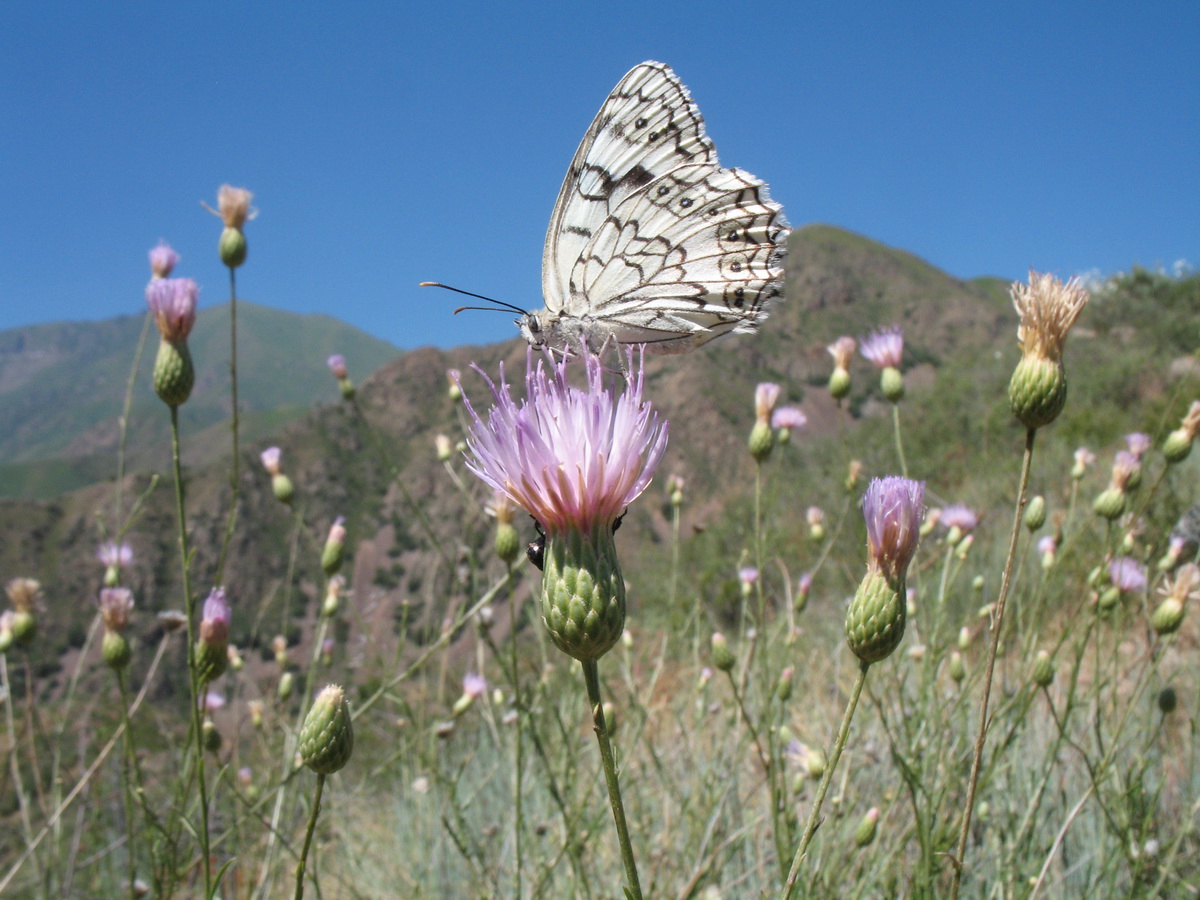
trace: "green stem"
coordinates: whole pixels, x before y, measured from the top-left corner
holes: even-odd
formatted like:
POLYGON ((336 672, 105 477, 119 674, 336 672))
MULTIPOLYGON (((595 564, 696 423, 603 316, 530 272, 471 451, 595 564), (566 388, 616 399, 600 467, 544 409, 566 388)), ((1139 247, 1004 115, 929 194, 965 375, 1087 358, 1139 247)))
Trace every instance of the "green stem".
POLYGON ((204 753, 201 745, 202 725, 200 703, 200 686, 195 663, 196 629, 196 600, 190 585, 190 564, 186 524, 185 505, 178 422, 178 406, 171 406, 172 457, 180 554, 186 616, 187 640, 187 662, 192 724, 192 739, 196 756, 196 772, 198 777, 201 809, 201 821, 200 837, 205 877, 205 897, 212 895, 207 793, 204 766, 204 753))
POLYGON ((124 791, 126 838, 126 846, 130 896, 136 897, 135 883, 136 877, 136 859, 133 823, 134 809, 134 791, 133 762, 135 753, 128 714, 129 704, 124 670, 117 670, 116 673, 121 701, 122 725, 124 732, 124 756, 122 760, 122 780, 124 791))
POLYGON ((597 737, 611 805, 627 881, 627 890, 633 900, 642 900, 640 884, 625 817, 618 776, 604 715, 599 683, 598 668, 595 660, 581 660, 595 730, 597 737))
POLYGON ((320 809, 321 799, 326 778, 325 774, 318 774, 317 782, 312 811, 308 823, 304 841, 296 872, 296 887, 294 896, 295 900, 302 900, 304 892, 304 881, 306 866, 306 862, 320 809))
POLYGON ((835 770, 847 740, 851 723, 866 679, 870 663, 861 662, 858 675, 852 689, 833 749, 824 772, 807 821, 804 834, 794 856, 790 870, 780 896, 781 900, 790 900, 794 893, 802 865, 806 857, 808 847, 820 823, 820 812, 835 770))
POLYGON ((512 688, 514 699, 514 708, 518 717, 514 731, 515 753, 514 792, 514 813, 515 825, 514 836, 515 848, 514 897, 518 900, 522 897, 522 881, 523 849, 522 842, 523 820, 522 798, 523 784, 523 742, 521 717, 524 705, 521 699, 519 675, 519 659, 517 643, 517 622, 516 600, 512 588, 512 564, 506 564, 509 587, 508 598, 510 613, 510 657, 512 688))
POLYGON ((894 430, 894 438, 902 475, 908 479, 908 470, 902 444, 899 411, 899 405, 896 403, 892 403, 892 414, 894 430))
POLYGON ((216 584, 223 584, 223 575, 227 558, 227 552, 235 529, 238 513, 239 495, 239 420, 237 358, 237 321, 236 269, 231 267, 229 271, 230 275, 230 351, 232 456, 230 473, 231 505, 222 542, 217 569, 216 584))
POLYGON ((1031 465, 1036 429, 1031 428, 1027 430, 1018 492, 1009 546, 992 625, 992 633, 980 707, 980 715, 971 771, 954 864, 954 871, 950 894, 951 900, 957 900, 960 890, 973 807, 975 800, 988 728, 988 709, 994 670, 1002 629, 1006 601, 1010 587, 1031 465))

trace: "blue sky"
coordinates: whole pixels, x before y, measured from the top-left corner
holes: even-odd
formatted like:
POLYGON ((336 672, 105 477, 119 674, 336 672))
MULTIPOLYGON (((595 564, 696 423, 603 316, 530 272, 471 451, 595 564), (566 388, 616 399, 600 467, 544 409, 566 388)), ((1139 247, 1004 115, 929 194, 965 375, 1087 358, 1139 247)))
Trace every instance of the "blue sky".
POLYGON ((203 306, 224 300, 228 283, 214 251, 221 223, 202 209, 223 181, 252 189, 261 215, 247 227, 251 257, 239 273, 240 296, 277 307, 335 315, 402 347, 487 342, 516 334, 509 317, 486 313, 450 314, 456 298, 416 284, 436 279, 532 308, 540 307, 540 255, 546 224, 570 156, 606 94, 629 68, 647 58, 670 63, 694 94, 725 166, 740 166, 766 180, 794 224, 829 222, 912 252, 955 275, 1021 278, 1030 266, 1064 275, 1200 258, 1200 3, 910 2, 391 3, 5 3, 0 10, 0 329, 44 321, 94 319, 141 311, 147 249, 164 237, 185 257, 177 271, 201 282, 203 306))

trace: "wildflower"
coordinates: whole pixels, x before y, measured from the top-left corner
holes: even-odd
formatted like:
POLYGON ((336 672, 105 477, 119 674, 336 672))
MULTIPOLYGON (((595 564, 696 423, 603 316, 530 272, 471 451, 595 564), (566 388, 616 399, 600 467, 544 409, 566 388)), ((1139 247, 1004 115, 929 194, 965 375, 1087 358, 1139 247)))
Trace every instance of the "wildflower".
POLYGON ((100 591, 99 602, 100 614, 105 626, 105 632, 102 642, 102 657, 106 665, 115 670, 124 669, 128 664, 132 655, 130 644, 124 633, 127 627, 134 602, 132 591, 126 588, 106 587, 100 591))
POLYGON ((1011 290, 1012 300, 1019 316, 1018 339, 1023 355, 1010 380, 1009 393, 1010 405, 1017 418, 1029 429, 1035 429, 1051 423, 1060 413, 1065 403, 1067 392, 1067 382, 1062 362, 1062 353, 1067 335, 1090 297, 1076 277, 1064 284, 1049 274, 1039 274, 1031 270, 1028 285, 1013 283, 1011 290))
POLYGON ((854 338, 847 336, 841 336, 831 345, 826 348, 834 359, 834 368, 829 380, 828 386, 831 396, 839 402, 849 394, 851 386, 851 377, 849 371, 849 366, 857 345, 854 338))
POLYGON ((1136 456, 1125 449, 1115 454, 1111 478, 1109 487, 1094 500, 1093 509, 1099 515, 1111 521, 1119 517, 1125 510, 1130 479, 1139 466, 1136 456))
POLYGON ((1072 479, 1079 480, 1085 473, 1088 468, 1094 463, 1096 458, 1094 453, 1085 447, 1079 447, 1074 453, 1074 463, 1071 473, 1072 479))
POLYGON ((226 700, 223 694, 212 691, 207 691, 199 700, 200 707, 205 713, 210 714, 220 710, 226 705, 226 700))
POLYGON ((345 588, 346 581, 343 575, 337 574, 328 579, 326 587, 326 595, 323 602, 321 611, 322 615, 328 618, 333 617, 337 613, 340 603, 340 597, 345 588))
POLYGON ((794 608, 797 613, 802 612, 807 604, 812 585, 812 573, 806 572, 800 576, 797 587, 797 591, 794 603, 794 608))
POLYGON ((749 596, 757 583, 759 578, 759 572, 757 568, 748 566, 739 569, 738 576, 743 596, 749 596))
POLYGON ((1041 557, 1041 562, 1043 569, 1047 569, 1052 568, 1056 560, 1057 546, 1057 539, 1052 535, 1046 535, 1038 541, 1037 550, 1041 557))
POLYGON ((764 382, 757 385, 755 393, 755 407, 756 421, 749 436, 748 445, 752 457, 759 463, 764 462, 772 452, 775 438, 771 426, 771 417, 781 392, 781 387, 774 383, 764 382))
POLYGON ((775 438, 778 443, 785 444, 789 442, 793 431, 806 424, 807 418, 800 408, 793 406, 783 406, 775 409, 771 416, 771 426, 775 433, 775 438))
POLYGON ((861 476, 863 467, 863 463, 858 460, 851 460, 848 465, 847 470, 847 477, 844 483, 845 489, 849 492, 854 491, 861 476))
POLYGON ((301 728, 298 746, 302 762, 314 772, 320 775, 332 774, 343 768, 352 756, 354 740, 351 713, 343 690, 340 686, 328 685, 318 694, 301 728))
POLYGON ((787 702, 790 698, 792 694, 792 687, 794 675, 794 666, 787 666, 781 672, 776 685, 776 695, 781 702, 787 702))
POLYGON ((1046 517, 1046 506, 1044 497, 1040 495, 1036 495, 1028 501, 1024 512, 1023 521, 1026 528, 1031 532, 1038 530, 1045 523, 1046 517))
POLYGON ((1163 635, 1175 632, 1182 623, 1186 602, 1200 600, 1200 568, 1194 563, 1188 563, 1181 567, 1172 579, 1165 581, 1159 592, 1164 595, 1164 599, 1152 614, 1151 623, 1157 633, 1163 635))
POLYGON ((34 611, 41 601, 41 587, 39 581, 28 578, 14 578, 6 585, 6 593, 13 608, 9 626, 12 642, 19 647, 27 646, 33 639, 37 630, 37 622, 34 611))
POLYGON ((447 370, 448 390, 448 395, 452 403, 456 404, 462 400, 462 393, 460 381, 460 372, 456 369, 451 368, 447 370))
POLYGON ((287 639, 282 635, 277 635, 271 640, 271 645, 274 657, 277 663, 281 668, 286 666, 288 661, 287 650, 287 639))
POLYGON ((328 578, 334 575, 342 566, 346 536, 345 520, 344 516, 338 516, 332 524, 323 550, 321 563, 323 571, 328 578))
POLYGON ((715 667, 721 671, 728 672, 732 670, 736 661, 732 651, 729 646, 727 638, 721 632, 713 632, 711 639, 712 660, 715 667))
POLYGON ((247 708, 251 718, 252 725, 256 728, 262 728, 264 721, 265 702, 259 699, 254 699, 247 702, 247 708))
POLYGON ((905 389, 902 375, 900 371, 903 351, 903 334, 900 326, 896 325, 873 332, 860 340, 860 353, 881 371, 881 386, 883 394, 889 402, 897 403, 903 398, 905 389))
POLYGON ((907 609, 906 584, 907 569, 917 548, 919 523, 923 514, 924 483, 893 476, 872 480, 862 500, 869 552, 868 570, 849 607, 846 619, 846 632, 849 645, 863 663, 868 664, 884 659, 898 646, 905 629, 907 609))
POLYGON ((453 453, 453 444, 449 437, 440 433, 435 436, 435 450, 438 461, 443 463, 449 461, 453 453))
POLYGON ((1152 444, 1151 440, 1148 435, 1138 432, 1134 432, 1125 436, 1127 450, 1135 456, 1140 461, 1146 452, 1151 448, 1152 444))
POLYGON ((816 541, 821 541, 825 535, 825 513, 820 507, 812 506, 806 510, 806 519, 809 526, 809 535, 811 540, 816 541))
POLYGON ((179 259, 179 255, 165 241, 160 241, 156 247, 149 251, 148 257, 153 278, 168 278, 179 259))
POLYGON ((131 565, 133 558, 132 547, 126 543, 117 544, 111 540, 100 545, 95 556, 106 568, 103 584, 107 587, 116 587, 120 581, 120 570, 131 565))
POLYGON ((1179 428, 1171 432, 1164 441, 1162 451, 1168 464, 1179 463, 1188 457, 1197 436, 1200 432, 1200 400, 1195 400, 1191 405, 1182 420, 1179 428))
POLYGON ((244 666, 244 660, 236 645, 231 644, 227 647, 228 667, 235 672, 240 672, 244 666))
POLYGON ((1147 577, 1143 566, 1135 560, 1129 557, 1119 557, 1111 562, 1109 566, 1109 574, 1113 585, 1126 592, 1139 592, 1145 589, 1147 585, 1147 577))
POLYGON ((524 508, 545 531, 542 612, 551 637, 559 648, 580 661, 599 659, 618 640, 624 628, 625 590, 612 535, 618 516, 647 487, 666 446, 667 428, 642 398, 643 378, 641 357, 635 369, 632 349, 627 358, 631 375, 623 394, 605 388, 599 357, 583 352, 587 389, 571 387, 567 379, 568 360, 551 363, 552 374, 547 374, 545 362, 527 353, 526 400, 514 403, 502 372, 499 386, 487 379, 495 403, 485 423, 465 399, 470 421, 467 465, 477 476, 524 508))
POLYGON ((878 808, 872 807, 863 817, 855 831, 855 842, 858 847, 866 847, 874 841, 877 830, 877 824, 881 814, 878 808))
POLYGON ((158 278, 151 281, 145 290, 147 305, 155 319, 161 339, 153 373, 154 388, 161 400, 175 408, 187 400, 194 385, 194 369, 187 341, 195 322, 199 289, 194 280, 185 278, 158 278))
POLYGON ((203 683, 213 681, 224 672, 228 664, 228 655, 227 651, 231 617, 231 610, 223 587, 214 587, 204 602, 195 652, 195 663, 199 680, 203 683))
POLYGON ((183 612, 176 610, 168 610, 157 613, 157 617, 159 623, 165 633, 170 633, 178 630, 187 624, 187 617, 183 612))
POLYGON ((236 188, 224 183, 218 190, 218 210, 213 210, 204 203, 205 207, 221 217, 225 226, 219 241, 219 253, 222 263, 232 269, 238 267, 245 261, 247 254, 247 244, 242 230, 245 222, 256 217, 258 211, 249 206, 254 194, 243 188, 236 188))
POLYGON ((334 354, 327 358, 327 366, 338 382, 340 391, 344 400, 351 400, 355 395, 355 388, 353 382, 349 379, 346 361, 344 356, 340 354, 334 354))
POLYGON ((674 473, 667 477, 666 486, 666 492, 670 503, 673 508, 677 509, 683 504, 683 491, 686 483, 684 478, 674 473))
POLYGON ((281 449, 275 445, 262 451, 260 458, 265 469, 272 479, 272 493, 279 502, 290 505, 294 497, 294 487, 290 478, 281 472, 281 449))
POLYGON ((961 653, 957 650, 952 652, 949 661, 949 674, 952 680, 957 684, 961 683, 965 679, 966 675, 965 663, 961 653))
POLYGON ((1040 650, 1035 659, 1031 673, 1031 679, 1039 688, 1046 688, 1052 683, 1055 673, 1055 668, 1052 657, 1048 651, 1040 650))
POLYGON ((456 717, 460 716, 470 708, 476 700, 485 695, 488 685, 484 676, 474 673, 467 673, 463 680, 463 693, 453 706, 452 714, 456 717))
POLYGON ((947 528, 946 543, 952 547, 958 545, 961 540, 972 532, 978 523, 978 516, 974 510, 962 504, 954 504, 942 508, 940 514, 940 523, 947 528))

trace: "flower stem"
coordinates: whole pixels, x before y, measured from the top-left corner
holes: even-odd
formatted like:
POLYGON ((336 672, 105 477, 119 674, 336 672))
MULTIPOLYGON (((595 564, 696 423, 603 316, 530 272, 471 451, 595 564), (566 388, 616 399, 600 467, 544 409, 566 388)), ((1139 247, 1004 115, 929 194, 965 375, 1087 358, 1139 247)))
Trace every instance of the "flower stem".
POLYGON ((992 633, 980 707, 980 715, 972 765, 954 864, 954 871, 950 894, 951 900, 957 900, 959 895, 973 807, 975 799, 988 727, 988 708, 995 664, 1002 630, 1004 610, 1010 585, 1031 466, 1036 429, 1031 428, 1027 431, 1017 499, 1008 552, 992 625, 992 633))
POLYGON ((847 740, 851 722, 864 686, 870 663, 861 662, 858 675, 852 689, 833 749, 829 758, 810 812, 803 836, 794 856, 790 870, 780 896, 781 900, 790 900, 794 893, 796 884, 810 843, 820 823, 820 812, 835 770, 847 740))
POLYGON ((581 660, 600 752, 627 880, 627 890, 632 900, 642 900, 642 896, 638 874, 626 822, 619 784, 619 780, 603 711, 596 660, 581 660))
POLYGON ((899 405, 896 403, 892 403, 892 414, 894 430, 894 435, 897 453, 903 477, 908 478, 908 472, 906 460, 903 449, 902 443, 899 412, 899 405))
POLYGON ((195 661, 196 631, 196 599, 190 586, 190 564, 187 534, 177 406, 171 406, 172 455, 179 543, 187 629, 187 662, 192 724, 192 736, 196 758, 201 810, 200 840, 205 878, 205 896, 212 895, 207 796, 204 766, 204 753, 201 744, 201 729, 200 688, 195 661))
POLYGON ((326 775, 318 774, 313 806, 306 830, 304 842, 297 866, 296 875, 296 887, 294 896, 295 900, 302 900, 304 892, 304 880, 307 858, 320 809, 320 806, 326 775))
POLYGON ((239 419, 237 363, 237 316, 236 269, 230 266, 230 366, 231 388, 231 427, 232 449, 230 477, 231 494, 230 509, 222 542, 217 569, 216 584, 223 584, 227 552, 236 526, 239 498, 239 419))

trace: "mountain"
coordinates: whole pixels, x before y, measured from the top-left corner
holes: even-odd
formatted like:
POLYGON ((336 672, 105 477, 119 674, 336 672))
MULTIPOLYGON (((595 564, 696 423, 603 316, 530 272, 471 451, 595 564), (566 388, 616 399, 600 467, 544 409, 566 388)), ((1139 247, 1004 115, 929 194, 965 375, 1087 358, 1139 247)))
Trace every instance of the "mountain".
MULTIPOLYGON (((145 316, 128 316, 97 322, 57 323, 0 331, 0 497, 45 498, 113 476, 119 435, 119 419, 145 316)), ((396 347, 325 315, 298 315, 239 300, 238 307, 239 404, 247 437, 272 433, 307 410, 316 398, 328 395, 332 381, 324 362, 331 353, 342 352, 352 361, 355 376, 362 377, 399 353, 396 347)), ((192 464, 214 459, 227 450, 228 428, 219 426, 228 418, 229 305, 202 309, 189 342, 197 369, 197 383, 192 399, 181 408, 181 421, 190 431, 216 425, 216 435, 194 441, 187 457, 192 464)), ((169 432, 149 383, 159 336, 151 323, 140 361, 129 419, 129 467, 138 468, 157 462, 169 445, 169 432)))

